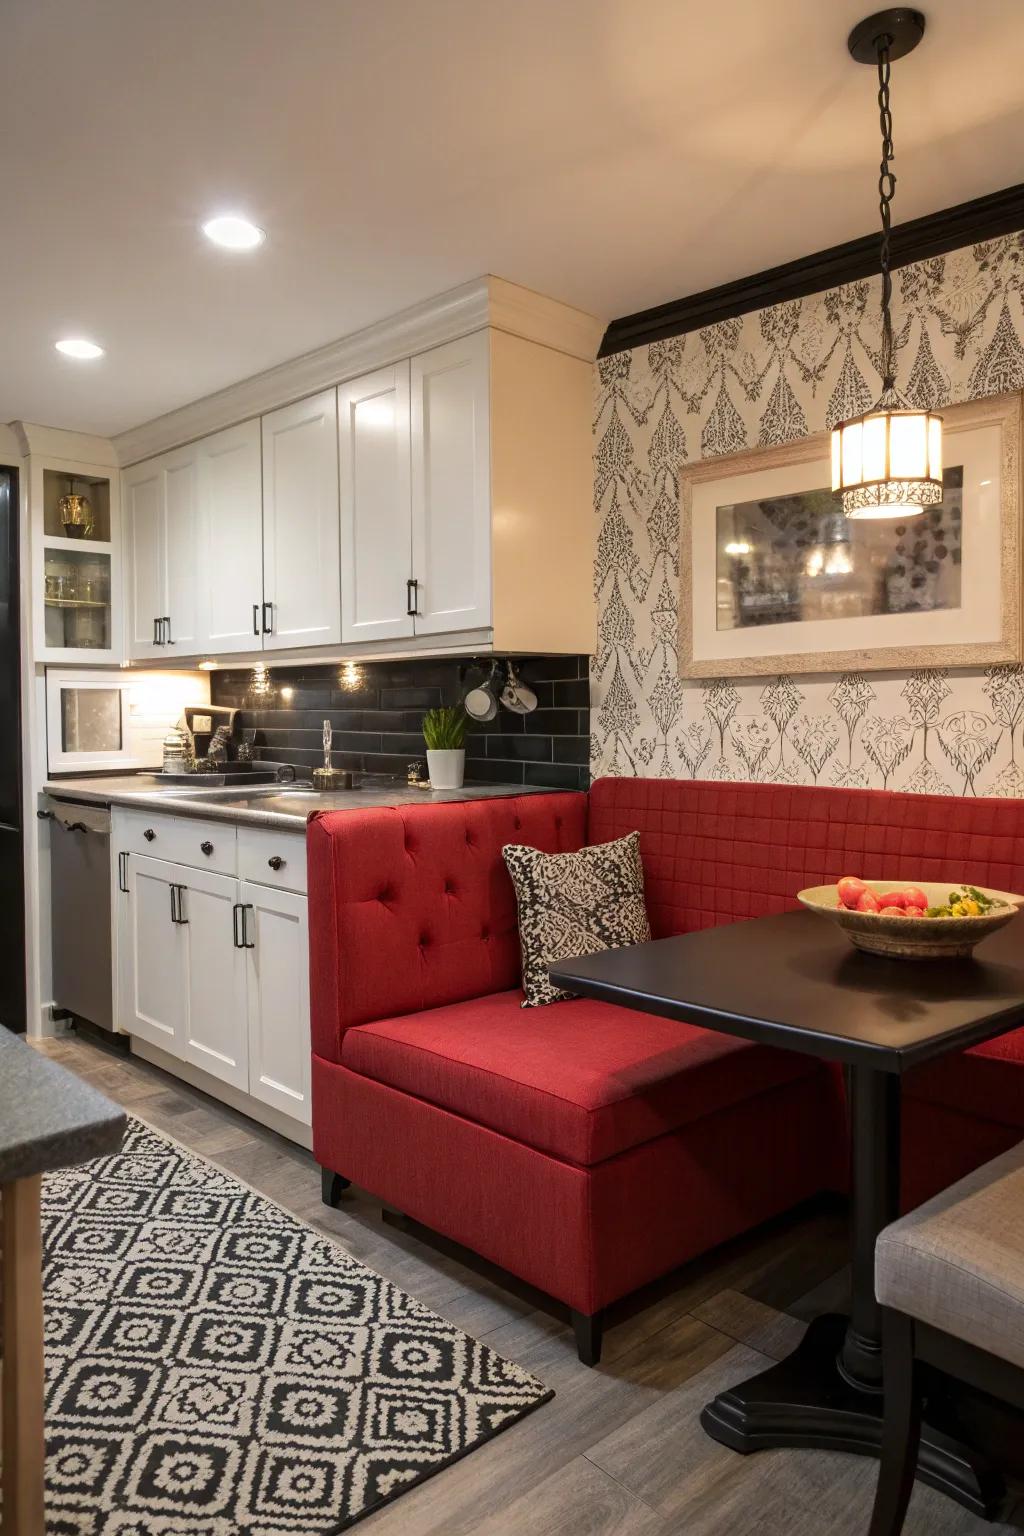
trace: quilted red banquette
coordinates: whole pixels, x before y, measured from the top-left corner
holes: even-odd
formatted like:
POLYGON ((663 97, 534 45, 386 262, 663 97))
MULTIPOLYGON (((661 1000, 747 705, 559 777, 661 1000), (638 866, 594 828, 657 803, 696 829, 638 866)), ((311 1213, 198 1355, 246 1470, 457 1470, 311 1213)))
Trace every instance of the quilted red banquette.
MULTIPOLYGON (((649 913, 655 937, 792 908, 796 890, 853 872, 880 878, 969 880, 1004 889, 1024 889, 1024 804, 876 792, 604 778, 587 795, 564 793, 318 815, 308 830, 313 1052, 313 1135, 328 1200, 346 1178, 568 1304, 583 1358, 598 1358, 601 1312, 609 1303, 674 1267, 822 1190, 844 1186, 845 1113, 840 1074, 807 1058, 584 999, 522 1010, 515 900, 500 851, 510 841, 561 852, 640 830, 649 913)), ((1024 1034, 1023 1030, 914 1074, 905 1088, 905 1194, 912 1204, 1020 1139, 1024 1131, 1024 1034)))

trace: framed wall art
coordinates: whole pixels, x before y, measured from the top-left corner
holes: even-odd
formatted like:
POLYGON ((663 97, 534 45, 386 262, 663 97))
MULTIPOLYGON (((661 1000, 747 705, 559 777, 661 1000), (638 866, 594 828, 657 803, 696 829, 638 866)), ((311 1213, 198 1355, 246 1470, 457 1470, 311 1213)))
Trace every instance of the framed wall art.
POLYGON ((987 665, 1021 660, 1021 396, 1014 394, 949 408, 944 413, 944 495, 941 504, 909 519, 849 520, 832 492, 828 434, 684 466, 680 473, 680 676, 691 678, 987 665))

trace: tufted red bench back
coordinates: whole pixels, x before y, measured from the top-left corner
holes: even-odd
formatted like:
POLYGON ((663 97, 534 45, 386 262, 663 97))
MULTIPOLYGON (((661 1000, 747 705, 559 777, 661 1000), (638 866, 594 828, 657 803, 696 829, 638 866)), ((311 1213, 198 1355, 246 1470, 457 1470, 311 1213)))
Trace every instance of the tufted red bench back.
POLYGON ((585 842, 587 799, 582 793, 554 793, 448 804, 322 813, 312 817, 307 832, 313 1049, 321 1058, 339 1060, 341 1037, 348 1028, 377 1019, 411 1013, 517 987, 520 962, 515 896, 501 854, 503 844, 520 841, 550 852, 575 850, 585 842))
POLYGON ((586 795, 559 793, 439 805, 324 813, 312 818, 308 831, 312 1027, 316 1054, 338 1061, 342 1034, 351 1026, 511 989, 519 984, 519 948, 514 894, 500 853, 505 842, 521 841, 548 851, 566 851, 640 830, 648 906, 656 937, 793 908, 796 890, 853 873, 882 878, 967 880, 1007 890, 1024 890, 1024 802, 920 796, 881 792, 618 778, 598 780, 586 795))
POLYGON ((640 829, 648 908, 654 935, 660 936, 777 912, 796 906, 794 895, 801 888, 836 880, 846 873, 886 879, 970 881, 1008 891, 1024 891, 1024 802, 788 786, 609 778, 596 780, 589 797, 588 842, 604 842, 640 829))

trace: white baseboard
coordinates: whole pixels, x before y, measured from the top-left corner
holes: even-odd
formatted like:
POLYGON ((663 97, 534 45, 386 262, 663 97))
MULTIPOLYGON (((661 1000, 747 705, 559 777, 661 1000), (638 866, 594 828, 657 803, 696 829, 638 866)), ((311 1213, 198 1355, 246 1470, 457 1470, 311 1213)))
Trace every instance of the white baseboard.
POLYGON ((133 1036, 131 1040, 131 1054, 157 1066, 176 1077, 308 1150, 312 1150, 312 1132, 310 1127, 257 1100, 250 1095, 227 1084, 151 1044, 133 1036))
POLYGON ((56 1005, 52 1000, 41 1005, 38 1027, 33 1028, 31 1019, 29 1021, 26 1030, 27 1037, 31 1039, 43 1039, 58 1038, 68 1033, 68 1021, 54 1018, 53 1011, 56 1005))

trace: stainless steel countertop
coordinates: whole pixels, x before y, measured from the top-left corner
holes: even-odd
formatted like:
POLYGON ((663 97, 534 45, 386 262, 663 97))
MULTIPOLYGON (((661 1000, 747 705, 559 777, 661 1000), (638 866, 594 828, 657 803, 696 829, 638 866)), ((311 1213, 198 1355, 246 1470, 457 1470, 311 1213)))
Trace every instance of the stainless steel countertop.
POLYGON ((369 788, 326 794, 311 790, 296 794, 303 786, 277 785, 255 786, 247 790, 236 785, 217 789, 161 784, 153 774, 86 776, 48 781, 43 792, 52 798, 84 804, 131 807, 183 816, 301 832, 310 814, 319 810, 352 810, 420 804, 439 804, 522 796, 556 791, 518 785, 470 785, 456 791, 425 791, 402 786, 369 788))

